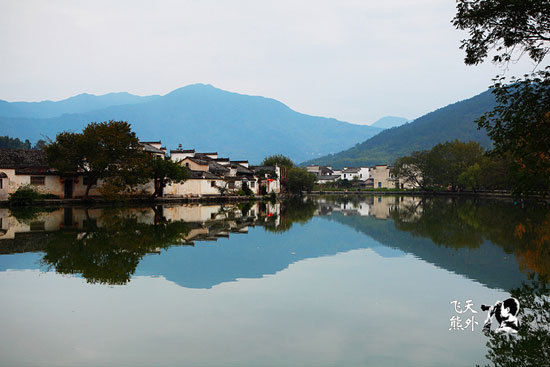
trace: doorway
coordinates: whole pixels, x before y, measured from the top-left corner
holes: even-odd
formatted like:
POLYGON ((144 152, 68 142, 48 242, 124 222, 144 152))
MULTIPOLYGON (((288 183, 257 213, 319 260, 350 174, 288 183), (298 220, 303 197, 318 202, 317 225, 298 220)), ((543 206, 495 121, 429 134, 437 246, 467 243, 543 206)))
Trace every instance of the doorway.
POLYGON ((71 178, 67 178, 64 183, 64 198, 69 199, 73 197, 73 179, 71 178))

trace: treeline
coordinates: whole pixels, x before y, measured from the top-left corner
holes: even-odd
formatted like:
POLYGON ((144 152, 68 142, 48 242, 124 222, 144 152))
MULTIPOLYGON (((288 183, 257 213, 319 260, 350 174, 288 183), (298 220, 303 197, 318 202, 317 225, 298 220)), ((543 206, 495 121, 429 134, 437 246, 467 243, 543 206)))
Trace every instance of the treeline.
POLYGON ((262 163, 263 166, 273 166, 278 165, 281 169, 281 176, 280 180, 283 191, 293 195, 302 195, 303 192, 311 192, 313 189, 317 179, 316 175, 308 171, 304 168, 296 166, 291 159, 283 155, 272 155, 264 159, 262 163))
POLYGON ((528 188, 532 191, 544 192, 548 188, 549 178, 543 175, 536 177, 530 175, 528 184, 523 182, 526 178, 521 175, 521 167, 509 156, 486 151, 478 142, 463 142, 457 140, 438 144, 429 150, 417 151, 408 156, 401 157, 396 160, 393 173, 397 177, 424 190, 450 190, 454 191, 469 190, 475 191, 482 190, 511 190, 515 192, 525 192, 524 188, 528 188))
POLYGON ((0 148, 21 149, 25 149, 29 150, 32 149, 42 149, 46 145, 45 141, 41 139, 37 141, 37 143, 33 146, 29 139, 22 141, 18 138, 12 138, 8 136, 0 136, 0 148))

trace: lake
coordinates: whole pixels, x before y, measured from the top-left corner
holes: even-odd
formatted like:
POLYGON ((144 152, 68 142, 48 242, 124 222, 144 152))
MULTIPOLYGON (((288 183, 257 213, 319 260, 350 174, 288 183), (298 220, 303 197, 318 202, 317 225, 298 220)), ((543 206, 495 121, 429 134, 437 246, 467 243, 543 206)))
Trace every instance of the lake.
POLYGON ((503 365, 546 365, 549 359, 549 294, 544 277, 550 275, 550 209, 541 205, 503 200, 444 198, 418 198, 407 196, 329 196, 279 203, 243 203, 236 205, 172 205, 136 208, 78 208, 0 210, 0 366, 448 366, 503 365), (512 293, 521 303, 520 333, 513 336, 481 331, 486 315, 479 306, 508 298, 512 293))

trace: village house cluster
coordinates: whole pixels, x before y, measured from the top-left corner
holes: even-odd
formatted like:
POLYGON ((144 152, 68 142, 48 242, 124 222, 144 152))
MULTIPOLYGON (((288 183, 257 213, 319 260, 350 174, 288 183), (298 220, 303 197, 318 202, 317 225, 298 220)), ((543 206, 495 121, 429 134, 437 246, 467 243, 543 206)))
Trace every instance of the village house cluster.
POLYGON ((370 167, 346 167, 342 169, 334 169, 330 166, 309 165, 306 168, 308 172, 314 173, 317 177, 317 184, 326 184, 335 183, 340 180, 346 180, 352 182, 356 182, 359 187, 370 188, 394 188, 409 189, 416 188, 411 184, 399 179, 392 174, 392 167, 387 165, 378 165, 370 167))
MULTIPOLYGON (((219 157, 216 152, 199 153, 194 150, 186 150, 181 147, 170 151, 170 159, 188 168, 191 176, 182 183, 169 183, 163 190, 163 197, 201 197, 235 193, 247 186, 253 194, 260 195, 280 192, 281 169, 277 166, 252 166, 246 161, 219 157)), ((21 186, 31 185, 42 193, 51 194, 63 199, 83 197, 88 183, 85 178, 77 173, 69 177, 65 177, 48 165, 45 153, 41 150, 0 149, 0 200, 5 200, 21 186)), ((141 142, 142 149, 150 155, 164 157, 168 152, 159 140, 152 142, 141 142)), ((152 181, 138 187, 136 191, 145 194, 154 194, 154 182, 152 181)), ((99 196, 102 183, 99 179, 90 189, 90 196, 99 196)))

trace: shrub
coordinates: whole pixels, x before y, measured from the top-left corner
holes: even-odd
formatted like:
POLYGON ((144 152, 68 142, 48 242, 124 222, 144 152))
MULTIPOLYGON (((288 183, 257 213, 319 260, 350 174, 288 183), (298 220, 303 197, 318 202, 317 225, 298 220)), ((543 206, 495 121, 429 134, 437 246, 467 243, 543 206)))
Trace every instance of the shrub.
POLYGON ((245 196, 252 196, 254 195, 252 191, 248 186, 247 184, 243 184, 242 189, 243 192, 245 196))
POLYGON ((10 206, 29 206, 34 204, 36 200, 41 199, 41 194, 33 187, 29 185, 25 185, 18 188, 14 193, 10 194, 9 199, 8 197, 8 202, 10 206))

